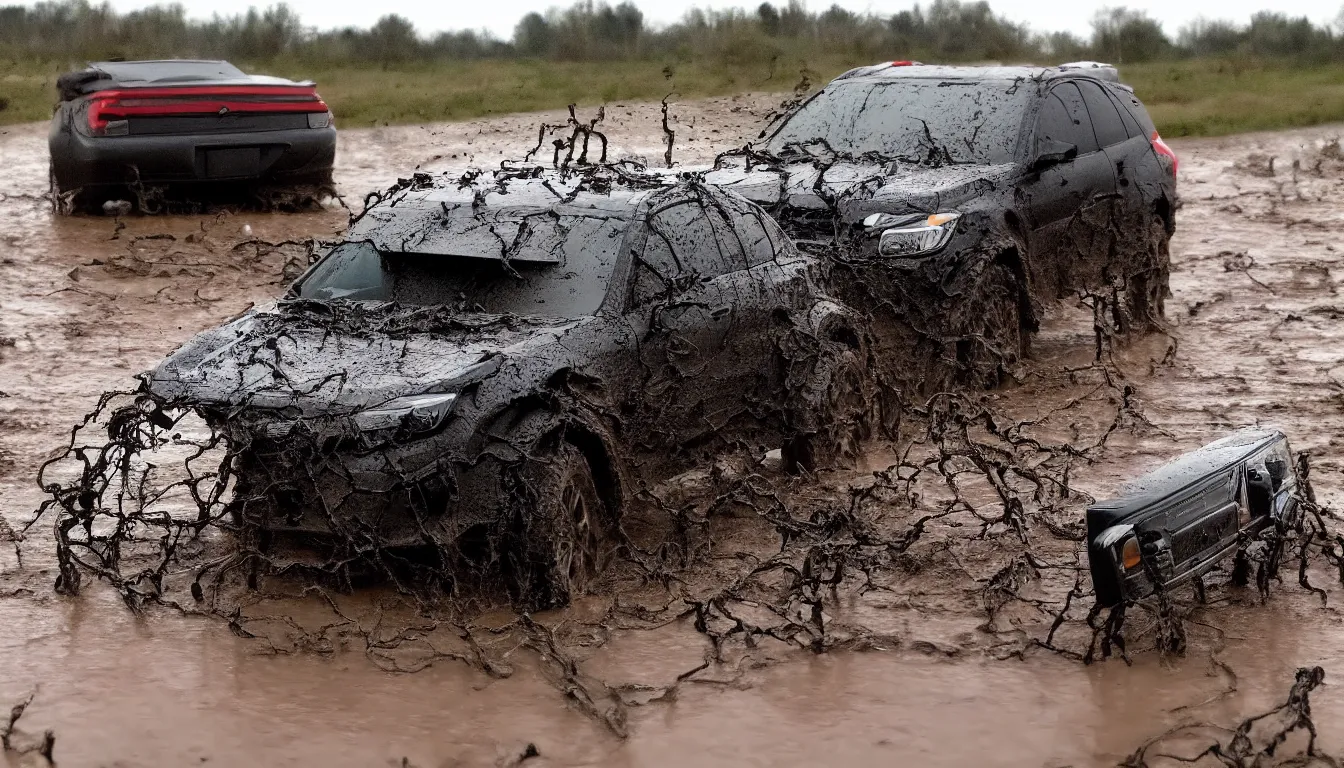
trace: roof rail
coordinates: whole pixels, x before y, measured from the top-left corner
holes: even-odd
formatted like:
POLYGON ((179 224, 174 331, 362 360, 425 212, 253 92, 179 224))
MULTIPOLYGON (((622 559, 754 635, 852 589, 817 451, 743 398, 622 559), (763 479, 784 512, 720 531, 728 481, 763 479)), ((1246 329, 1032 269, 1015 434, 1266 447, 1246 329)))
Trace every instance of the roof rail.
POLYGON ((911 60, 893 60, 865 66, 857 67, 847 71, 833 79, 840 80, 865 74, 876 73, 894 67, 921 66, 922 62, 911 60))
POLYGON ((1110 82, 1119 83, 1119 75, 1117 69, 1111 64, 1094 61, 1078 61, 1058 65, 1057 69, 1062 71, 1079 70, 1084 70, 1090 75, 1110 82))

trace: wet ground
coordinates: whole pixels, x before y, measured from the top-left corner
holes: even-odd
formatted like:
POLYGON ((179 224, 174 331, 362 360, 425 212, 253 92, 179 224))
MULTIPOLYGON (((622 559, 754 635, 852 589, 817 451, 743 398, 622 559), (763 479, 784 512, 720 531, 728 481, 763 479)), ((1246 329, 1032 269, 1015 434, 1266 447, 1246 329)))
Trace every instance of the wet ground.
MULTIPOLYGON (((29 744, 50 728, 60 765, 508 765, 525 760, 527 765, 758 765, 868 764, 1048 766, 1112 764, 1182 719, 1229 724, 1284 698, 1296 667, 1322 664, 1328 676, 1311 703, 1326 748, 1344 749, 1344 647, 1337 585, 1324 604, 1287 574, 1263 603, 1254 592, 1214 583, 1208 606, 1188 609, 1186 654, 1161 657, 1142 614, 1130 620, 1132 667, 1115 658, 1089 666, 1040 646, 1083 561, 1073 541, 1050 530, 1077 525, 1077 503, 1032 513, 1028 546, 1003 525, 981 529, 968 515, 941 517, 909 552, 888 561, 871 589, 844 586, 825 596, 826 653, 762 633, 715 647, 681 604, 710 603, 751 564, 780 550, 777 530, 752 506, 695 502, 697 477, 655 493, 666 502, 688 499, 700 544, 673 586, 653 588, 629 576, 521 634, 501 610, 460 616, 393 654, 399 673, 367 641, 378 635, 368 594, 336 598, 361 631, 312 634, 327 608, 315 599, 243 607, 252 639, 218 619, 156 608, 136 616, 104 585, 94 583, 75 598, 54 595, 49 520, 14 542, 42 499, 34 471, 106 389, 120 388, 189 335, 277 294, 303 251, 263 244, 339 234, 348 218, 341 206, 298 216, 245 213, 147 218, 53 217, 46 199, 45 125, 0 128, 0 420, 0 709, 37 690, 14 739, 29 744), (1028 549, 1037 560, 1015 594, 988 616, 985 591, 992 577, 1028 549), (465 631, 485 646, 473 664, 450 658, 465 631), (264 630, 282 612, 308 631, 264 630)), ((1116 425, 1093 463, 1079 462, 1069 471, 1072 488, 1101 498, 1126 478, 1243 424, 1277 424, 1312 458, 1320 500, 1337 506, 1344 490, 1344 341, 1337 298, 1344 227, 1344 159, 1330 139, 1344 131, 1338 127, 1178 143, 1183 201, 1173 251, 1171 333, 1116 345, 1097 369, 1091 314, 1067 300, 1054 308, 1019 384, 984 395, 985 405, 1040 423, 1037 433, 1084 445, 1116 425)), ((349 206, 411 171, 489 166, 534 146, 538 121, 563 122, 552 113, 448 125, 342 132, 337 180, 349 206)), ((675 160, 690 165, 754 135, 773 98, 746 96, 677 105, 675 160)), ((754 476, 798 509, 839 508, 895 460, 889 446, 872 445, 865 468, 794 482, 765 467, 754 476)), ((656 104, 608 109, 611 155, 662 159, 656 104)), ((753 626, 769 625, 765 583, 720 601, 753 626)), ((882 496, 862 510, 882 530, 908 531, 910 511, 882 496)), ((1086 647, 1085 606, 1070 613, 1054 645, 1075 654, 1086 647)), ((9 764, 42 764, 37 754, 10 755, 9 764)), ((1316 567, 1312 581, 1328 588, 1333 576, 1316 567)))

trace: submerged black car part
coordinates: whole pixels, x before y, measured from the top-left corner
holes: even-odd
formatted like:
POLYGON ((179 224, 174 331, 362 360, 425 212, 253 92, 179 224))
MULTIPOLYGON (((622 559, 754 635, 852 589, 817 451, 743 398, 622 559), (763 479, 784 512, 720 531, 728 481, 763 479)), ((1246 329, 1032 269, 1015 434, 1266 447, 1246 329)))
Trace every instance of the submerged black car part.
POLYGON ((1086 513, 1089 563, 1098 605, 1108 607, 1131 602, 1197 578, 1267 529, 1276 530, 1278 539, 1299 525, 1302 512, 1292 454, 1282 431, 1249 427, 1182 456, 1127 484, 1119 498, 1090 505, 1086 513))

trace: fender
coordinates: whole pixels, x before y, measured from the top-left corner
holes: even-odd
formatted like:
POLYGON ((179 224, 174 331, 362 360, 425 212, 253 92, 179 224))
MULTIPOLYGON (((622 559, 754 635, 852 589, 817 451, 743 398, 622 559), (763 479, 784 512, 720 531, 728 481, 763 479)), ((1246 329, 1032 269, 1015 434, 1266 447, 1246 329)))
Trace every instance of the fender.
POLYGON ((856 311, 832 299, 824 299, 812 305, 805 319, 808 329, 819 338, 835 341, 857 350, 863 350, 866 346, 863 339, 866 335, 858 330, 865 322, 863 316, 856 311))
POLYGON ((481 423, 489 424, 473 440, 471 453, 478 461, 488 453, 504 464, 516 464, 552 449, 562 441, 573 445, 583 452, 589 463, 600 491, 614 515, 618 517, 628 502, 630 467, 613 432, 592 409, 570 397, 560 394, 531 394, 514 400, 498 409, 481 423))

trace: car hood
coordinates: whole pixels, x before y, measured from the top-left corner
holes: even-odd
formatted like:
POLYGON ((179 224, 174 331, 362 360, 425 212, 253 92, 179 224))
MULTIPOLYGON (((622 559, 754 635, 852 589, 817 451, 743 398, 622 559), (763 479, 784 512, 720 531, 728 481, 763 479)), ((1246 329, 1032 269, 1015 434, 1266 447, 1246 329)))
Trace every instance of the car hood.
POLYGON ((704 174, 706 181, 734 191, 765 207, 783 205, 790 209, 823 211, 829 209, 828 199, 835 200, 845 221, 856 221, 871 213, 935 212, 961 203, 1000 185, 1014 172, 1014 164, 921 166, 902 163, 840 162, 827 166, 808 162, 748 167, 739 161, 718 167, 704 174))
POLYGON ((147 375, 149 393, 172 405, 221 409, 252 408, 297 410, 301 416, 348 413, 401 396, 429 392, 450 392, 494 374, 509 357, 525 356, 538 347, 550 343, 583 321, 496 315, 450 313, 442 308, 403 307, 391 304, 365 303, 324 304, 296 300, 271 310, 252 311, 231 322, 193 337, 147 375))

